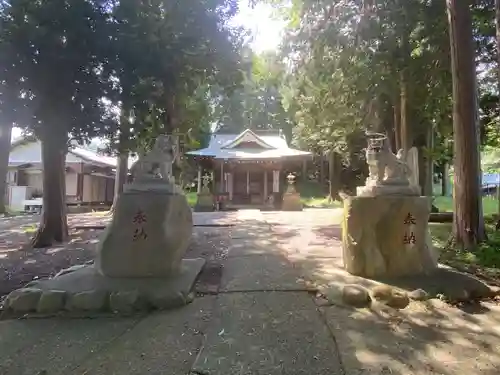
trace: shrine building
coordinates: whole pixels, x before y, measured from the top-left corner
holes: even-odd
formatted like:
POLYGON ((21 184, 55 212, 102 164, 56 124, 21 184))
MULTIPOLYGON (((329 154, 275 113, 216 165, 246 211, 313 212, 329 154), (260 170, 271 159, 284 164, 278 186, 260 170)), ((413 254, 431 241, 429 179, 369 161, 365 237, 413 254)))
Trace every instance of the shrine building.
POLYGON ((278 208, 283 193, 286 188, 286 175, 289 171, 298 170, 304 161, 312 157, 312 153, 290 148, 284 135, 281 130, 267 130, 253 131, 248 129, 239 134, 212 134, 208 147, 203 149, 187 152, 186 155, 194 158, 198 166, 198 194, 202 188, 202 181, 206 171, 210 171, 212 181, 211 186, 212 193, 217 197, 223 197, 228 207, 253 206, 262 206, 271 202, 278 208))

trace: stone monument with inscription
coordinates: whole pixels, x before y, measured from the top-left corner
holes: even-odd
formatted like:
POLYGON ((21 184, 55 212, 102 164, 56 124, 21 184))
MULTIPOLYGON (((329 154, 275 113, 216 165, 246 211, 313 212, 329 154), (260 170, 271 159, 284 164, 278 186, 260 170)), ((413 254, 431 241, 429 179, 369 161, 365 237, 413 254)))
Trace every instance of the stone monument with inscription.
POLYGON ((342 233, 344 267, 352 274, 365 277, 393 277, 432 272, 437 266, 437 255, 432 245, 428 224, 431 197, 420 196, 420 188, 414 184, 416 172, 411 169, 405 157, 408 153, 401 149, 396 155, 391 152, 388 141, 384 134, 368 134, 368 146, 366 152, 369 175, 364 186, 357 188, 357 196, 344 200, 344 217, 342 233))
POLYGON ((190 242, 193 224, 191 210, 181 189, 176 185, 172 172, 172 164, 178 153, 171 135, 158 137, 152 151, 141 156, 136 165, 132 182, 125 187, 117 202, 112 220, 106 229, 98 245, 95 264, 74 267, 63 271, 51 279, 32 282, 25 288, 13 292, 7 299, 7 308, 17 312, 35 312, 80 311, 95 312, 99 311, 128 312, 148 308, 169 308, 187 303, 191 298, 191 289, 205 261, 201 259, 183 259, 190 242))

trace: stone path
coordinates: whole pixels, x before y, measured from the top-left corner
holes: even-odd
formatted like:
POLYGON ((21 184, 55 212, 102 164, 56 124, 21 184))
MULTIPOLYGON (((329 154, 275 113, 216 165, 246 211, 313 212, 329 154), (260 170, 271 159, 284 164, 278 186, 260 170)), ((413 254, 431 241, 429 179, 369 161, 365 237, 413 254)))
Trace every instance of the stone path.
POLYGON ((383 307, 356 310, 326 304, 325 300, 309 292, 311 282, 327 286, 348 281, 349 277, 339 267, 341 259, 337 210, 307 210, 302 213, 282 213, 251 211, 195 215, 197 222, 207 224, 237 224, 231 227, 203 228, 205 236, 227 231, 229 238, 228 248, 216 254, 217 249, 211 249, 211 272, 201 275, 211 281, 197 287, 198 295, 192 304, 178 310, 130 318, 105 318, 97 319, 0 321, 0 375, 111 374, 269 375, 328 374, 447 375, 498 374, 500 370, 500 307, 485 303, 479 310, 468 312, 434 301, 425 303, 413 302, 406 309, 398 311, 383 307))

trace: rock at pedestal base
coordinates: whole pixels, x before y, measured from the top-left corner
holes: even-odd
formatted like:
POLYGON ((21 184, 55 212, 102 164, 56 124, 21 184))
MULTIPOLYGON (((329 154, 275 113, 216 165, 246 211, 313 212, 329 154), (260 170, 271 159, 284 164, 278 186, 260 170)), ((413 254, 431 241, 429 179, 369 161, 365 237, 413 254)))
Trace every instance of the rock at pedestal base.
POLYGON ((121 194, 116 206, 112 221, 107 228, 99 244, 97 257, 95 263, 97 268, 103 275, 111 277, 141 278, 146 277, 167 277, 178 272, 181 260, 185 253, 190 242, 192 231, 192 212, 187 202, 185 195, 176 191, 149 191, 127 190, 121 194))
POLYGON ((342 230, 343 256, 345 269, 350 273, 359 276, 372 278, 402 276, 433 272, 437 266, 437 255, 433 247, 428 229, 428 220, 430 212, 430 198, 413 196, 380 196, 376 197, 352 197, 344 201, 344 220, 342 230))
POLYGON ((195 281, 205 263, 204 259, 199 258, 195 259, 183 259, 181 264, 180 271, 177 275, 169 278, 112 278, 104 276, 92 265, 82 267, 49 279, 29 283, 27 287, 12 292, 6 299, 5 308, 15 314, 34 313, 53 314, 65 311, 77 313, 97 313, 101 312, 128 313, 153 309, 165 309, 179 307, 190 302, 190 294, 195 281))
POLYGON ((296 192, 285 192, 283 196, 283 198, 281 208, 284 211, 301 211, 303 210, 303 206, 300 198, 300 194, 296 192))

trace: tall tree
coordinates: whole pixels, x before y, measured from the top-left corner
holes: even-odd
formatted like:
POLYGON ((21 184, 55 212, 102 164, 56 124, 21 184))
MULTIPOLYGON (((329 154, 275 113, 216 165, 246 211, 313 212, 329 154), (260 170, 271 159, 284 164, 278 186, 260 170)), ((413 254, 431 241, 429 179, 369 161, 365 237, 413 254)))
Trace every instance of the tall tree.
POLYGON ((22 125, 31 129, 41 141, 43 170, 43 209, 40 226, 32 241, 35 247, 49 246, 54 241, 64 241, 68 233, 66 216, 65 187, 65 161, 69 138, 82 142, 98 134, 102 128, 102 107, 101 98, 106 87, 102 75, 102 62, 103 44, 106 40, 105 29, 106 20, 100 3, 95 1, 77 0, 69 2, 62 0, 49 0, 43 1, 17 0, 6 6, 1 18, 3 67, 1 80, 6 82, 9 89, 14 90, 12 96, 21 96, 22 100, 18 109, 28 112, 24 117, 22 125))
POLYGON ((469 2, 461 0, 447 0, 449 24, 453 83, 453 118, 454 160, 454 219, 453 232, 454 238, 458 245, 470 248, 485 240, 486 236, 483 217, 480 184, 481 178, 479 144, 478 109, 476 77, 476 70, 474 58, 474 52, 471 11, 469 2))

